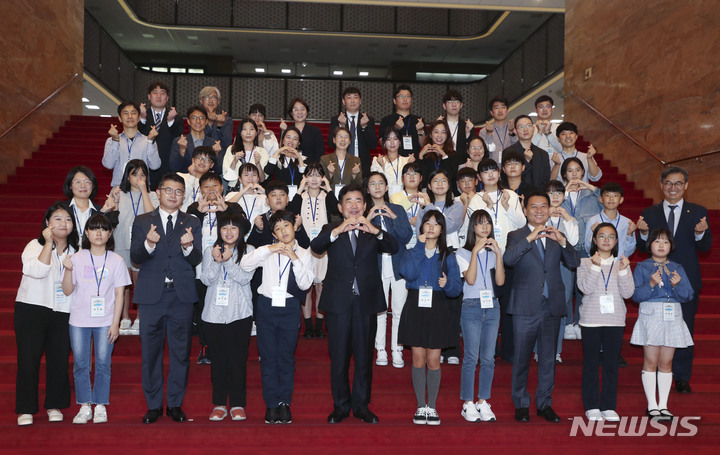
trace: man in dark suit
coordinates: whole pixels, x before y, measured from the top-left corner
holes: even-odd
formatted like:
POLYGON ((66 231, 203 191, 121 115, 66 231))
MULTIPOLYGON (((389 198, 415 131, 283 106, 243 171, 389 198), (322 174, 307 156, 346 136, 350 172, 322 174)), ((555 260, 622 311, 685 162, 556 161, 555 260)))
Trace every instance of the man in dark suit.
MULTIPOLYGON (((710 250, 712 241, 705 207, 684 201, 683 196, 688 186, 688 174, 686 170, 678 167, 668 167, 661 173, 661 188, 665 197, 662 203, 644 209, 637 223, 639 238, 637 244, 639 250, 643 252, 649 251, 646 241, 651 230, 658 228, 668 228, 673 235, 675 242, 674 251, 670 253, 669 259, 683 265, 694 291, 693 300, 682 304, 683 318, 692 334, 694 330, 694 320, 698 305, 702 282, 698 257, 698 251, 705 252, 710 250)), ((677 391, 681 393, 691 393, 690 382, 694 354, 693 346, 681 349, 676 349, 673 360, 673 373, 677 391)))
POLYGON ((371 163, 371 151, 375 149, 378 142, 376 132, 374 119, 365 113, 360 113, 361 95, 359 89, 352 87, 347 87, 343 92, 342 101, 345 111, 340 113, 337 117, 332 118, 330 122, 330 133, 328 136, 328 145, 333 149, 335 148, 334 139, 334 131, 339 125, 348 128, 351 133, 351 142, 348 148, 348 154, 358 157, 361 161, 362 175, 369 175, 371 163))
POLYGON ((163 354, 166 337, 169 351, 169 369, 167 385, 167 415, 177 422, 184 422, 187 418, 181 408, 188 379, 193 309, 193 305, 197 300, 197 293, 194 281, 194 268, 202 261, 201 226, 198 219, 179 210, 183 202, 185 189, 184 180, 173 172, 162 177, 156 190, 160 204, 157 210, 137 216, 132 227, 131 260, 140 267, 133 302, 138 304, 141 317, 140 332, 142 344, 142 382, 148 409, 143 419, 143 423, 154 423, 162 414, 163 392, 163 354))
POLYGON ((156 81, 150 84, 148 88, 148 98, 151 108, 148 112, 145 103, 140 104, 140 123, 138 127, 139 132, 147 136, 154 125, 158 134, 155 139, 162 165, 157 169, 150 172, 150 180, 151 188, 155 189, 161 177, 170 171, 169 163, 171 148, 173 140, 183 134, 184 127, 182 119, 176 119, 177 112, 174 106, 170 110, 166 109, 170 92, 168 87, 164 82, 156 81), (148 121, 148 113, 150 118, 148 121))
POLYGON ((207 118, 207 112, 203 106, 193 106, 188 109, 187 113, 188 123, 190 127, 190 135, 181 135, 172 141, 169 165, 171 172, 188 173, 188 169, 192 162, 193 153, 196 147, 204 146, 211 147, 216 157, 212 171, 219 175, 222 175, 222 160, 224 155, 221 145, 221 141, 206 134, 207 118))
POLYGON ((518 141, 504 149, 501 160, 505 164, 505 154, 511 152, 516 152, 522 154, 524 158, 523 165, 522 182, 535 188, 542 189, 549 182, 551 170, 547 156, 547 152, 532 143, 534 131, 533 123, 530 117, 526 115, 520 115, 515 118, 514 124, 518 141))
POLYGON ((538 387, 536 393, 537 415, 551 422, 561 422, 551 406, 551 395, 554 385, 556 347, 561 317, 566 315, 564 288, 560 273, 561 260, 568 268, 577 268, 580 263, 579 256, 560 231, 553 226, 546 226, 549 216, 550 201, 546 193, 537 192, 529 195, 524 202, 525 214, 528 220, 528 225, 508 234, 506 250, 503 259, 505 264, 513 269, 514 279, 507 310, 512 316, 514 349, 512 375, 512 398, 516 409, 515 419, 521 422, 529 422, 530 395, 527 391, 527 382, 530 358, 536 341, 538 358, 538 387))
POLYGON ((372 378, 373 343, 376 331, 378 313, 387 310, 387 304, 384 297, 378 259, 379 253, 397 253, 399 246, 397 241, 393 236, 371 224, 364 216, 366 205, 362 187, 356 184, 350 184, 340 189, 338 209, 345 219, 341 224, 327 224, 321 232, 311 243, 312 250, 317 254, 328 253, 328 266, 319 307, 325 314, 331 361, 331 387, 335 408, 328 418, 328 423, 338 423, 348 416, 351 408, 354 416, 368 423, 378 423, 378 417, 368 409, 371 394, 372 378), (351 356, 355 363, 352 393, 350 386, 348 374, 351 356))

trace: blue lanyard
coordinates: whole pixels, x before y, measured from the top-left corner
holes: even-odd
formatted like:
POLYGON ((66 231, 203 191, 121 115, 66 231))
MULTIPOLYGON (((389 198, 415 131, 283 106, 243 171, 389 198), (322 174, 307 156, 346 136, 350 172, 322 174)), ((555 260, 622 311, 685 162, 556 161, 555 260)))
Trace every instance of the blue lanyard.
POLYGON ((434 166, 436 170, 439 168, 441 159, 437 158, 434 161, 434 166))
POLYGON ((345 166, 347 161, 347 155, 346 157, 343 161, 343 163, 340 167, 339 161, 340 161, 338 158, 338 164, 340 168, 340 173, 339 178, 340 182, 342 181, 344 169, 345 166))
POLYGON ((486 257, 484 270, 483 268, 480 261, 480 253, 477 253, 478 265, 478 267, 480 270, 483 281, 483 289, 487 289, 486 274, 487 269, 488 271, 488 265, 489 255, 486 250, 485 253, 485 257, 486 257))
POLYGON ((291 165, 292 163, 290 160, 287 165, 287 168, 290 175, 290 185, 293 185, 294 183, 294 178, 296 171, 292 169, 291 165))
POLYGON ((278 263, 279 279, 278 284, 281 284, 282 278, 284 274, 291 262, 290 258, 288 258, 288 262, 286 263, 284 269, 283 267, 281 271, 281 255, 282 254, 278 253, 278 263))
POLYGON ((80 219, 77 212, 76 207, 77 206, 73 205, 73 210, 77 225, 76 227, 79 233, 80 232, 84 232, 84 225, 81 225, 80 219))
POLYGON ((55 248, 55 253, 57 258, 60 265, 60 276, 59 280, 62 281, 64 276, 64 270, 65 268, 56 249, 55 248))
POLYGON ((499 140, 501 144, 501 148, 504 149, 504 142, 503 138, 505 138, 507 134, 509 127, 509 125, 506 125, 505 130, 505 131, 502 137, 500 135, 498 130, 494 125, 493 128, 494 130, 497 135, 499 140))
POLYGON ((313 226, 314 224, 316 219, 317 207, 319 197, 315 198, 314 204, 313 204, 311 196, 308 196, 310 200, 309 201, 312 219, 313 221, 313 226))
POLYGON ((398 158, 396 159, 397 169, 392 164, 392 162, 389 162, 390 166, 394 173, 396 178, 395 177, 395 181, 396 185, 399 181, 399 159, 400 155, 398 153, 398 158))
POLYGON ((458 122, 454 131, 451 135, 451 140, 453 140, 456 144, 456 141, 457 133, 459 129, 460 119, 458 119, 458 122))
MULTIPOLYGON (((416 202, 414 205, 414 211, 412 206, 411 205, 410 212, 411 218, 415 217, 417 213, 419 206, 420 205, 416 202)), ((409 192, 408 194, 406 190, 403 190, 408 198, 409 198, 409 192)))
POLYGON ((134 136, 133 138, 128 138, 126 135, 126 140, 128 152, 128 162, 131 158, 131 151, 134 140, 134 136))
MULTIPOLYGON (((412 115, 410 113, 407 117, 403 117, 405 129, 405 134, 406 136, 409 135, 409 131, 410 121, 412 119, 412 115)), ((398 114, 401 118, 402 116, 398 114)))
POLYGON ((252 162, 251 161, 252 157, 255 147, 255 145, 254 144, 250 152, 247 156, 247 158, 243 158, 243 162, 246 163, 252 162))
MULTIPOLYGON (((672 299, 670 292, 668 291, 668 287, 665 283, 664 277, 662 280, 663 285, 662 287, 667 296, 668 301, 669 303, 672 299)), ((663 277, 664 273, 661 269, 660 274, 661 272, 661 278, 663 277)), ((668 274, 668 284, 669 282, 670 274, 669 276, 668 274)))
POLYGON ((133 207, 134 216, 137 217, 138 212, 140 204, 142 200, 142 196, 140 196, 138 201, 137 206, 134 202, 133 196, 132 195, 132 191, 129 191, 129 196, 130 194, 132 209, 133 207))
POLYGON ((248 220, 252 220, 252 214, 254 210, 255 204, 257 200, 258 199, 254 197, 252 206, 253 207, 248 210, 247 200, 246 202, 245 195, 242 198, 248 218, 248 220))
POLYGON ((212 217, 210 212, 208 212, 208 218, 210 230, 210 233, 212 233, 212 230, 214 226, 217 221, 217 214, 215 214, 215 219, 213 222, 212 217))
POLYGON ((604 272, 602 269, 601 272, 603 279, 605 294, 607 294, 607 291, 609 283, 611 276, 612 270, 614 266, 614 260, 611 264, 607 278, 606 280, 604 272))
POLYGON ((559 215, 558 218, 557 226, 556 227, 552 220, 552 217, 549 218, 550 225, 557 228, 558 229, 560 229, 560 227, 561 219, 562 219, 559 215))
MULTIPOLYGON (((617 219, 615 223, 615 227, 617 231, 620 219, 620 215, 618 213, 617 219)), ((600 216, 601 222, 605 222, 604 217, 603 219, 603 214, 602 210, 599 214, 600 216)), ((608 221, 607 222, 612 224, 612 220, 608 219, 608 221)))
POLYGON ((93 270, 95 279, 97 284, 97 296, 100 296, 100 287, 103 276, 105 269, 106 259, 107 261, 108 250, 106 250, 103 266, 100 273, 100 278, 98 278, 97 274, 92 253, 90 253, 91 262, 93 266, 93 270))
MULTIPOLYGON (((222 267, 224 275, 223 282, 224 284, 227 278, 227 271, 225 266, 223 263, 222 267)), ((234 247, 233 249, 233 253, 235 253, 237 247, 234 247)), ((231 257, 232 259, 232 256, 231 257)))
MULTIPOLYGON (((566 199, 567 200, 570 207, 571 213, 571 214, 575 219, 576 208, 575 204, 573 204, 572 200, 571 193, 568 193, 568 195, 566 199)), ((578 198, 579 196, 579 191, 577 194, 578 198)))
POLYGON ((197 201, 196 200, 197 195, 199 191, 199 184, 198 187, 193 189, 192 198, 193 196, 193 202, 197 201))
POLYGON ((430 271, 430 267, 432 260, 435 256, 435 252, 431 258, 427 258, 427 256, 425 256, 424 264, 425 278, 425 285, 427 288, 430 271))

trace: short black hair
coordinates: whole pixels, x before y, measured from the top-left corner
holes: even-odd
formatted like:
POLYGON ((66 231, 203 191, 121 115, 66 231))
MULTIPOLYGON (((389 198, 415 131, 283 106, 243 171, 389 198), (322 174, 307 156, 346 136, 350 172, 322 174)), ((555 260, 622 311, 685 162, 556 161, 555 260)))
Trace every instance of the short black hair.
POLYGON ((284 182, 280 180, 271 180, 267 185, 265 189, 265 193, 268 197, 273 191, 279 190, 284 192, 289 195, 289 190, 288 185, 284 182))
POLYGON ((194 111, 199 111, 205 116, 206 120, 208 116, 207 111, 202 105, 193 105, 195 106, 191 106, 187 111, 186 116, 189 119, 191 115, 194 111))
POLYGON ((504 167, 507 163, 512 162, 516 162, 521 163, 524 167, 526 164, 526 160, 524 154, 520 152, 516 151, 507 151, 502 154, 502 167, 504 167))
POLYGON ((317 162, 313 163, 307 164, 304 175, 309 176, 313 171, 319 173, 320 177, 325 177, 325 172, 321 164, 317 162))
POLYGON ((396 86, 393 92, 393 98, 396 98, 399 93, 404 90, 409 92, 412 98, 413 94, 411 87, 407 84, 401 84, 397 86, 396 86))
POLYGON ((531 117, 525 114, 521 114, 517 116, 516 116, 514 120, 515 127, 517 128, 517 123, 518 125, 519 120, 523 119, 527 119, 530 121, 531 125, 534 125, 534 123, 531 117))
POLYGON ((222 185, 223 183, 221 176, 215 173, 215 172, 209 171, 211 172, 207 172, 201 176, 198 182, 198 185, 201 186, 206 182, 209 180, 213 180, 222 185))
POLYGON ((138 104, 133 101, 124 101, 118 105, 117 111, 119 116, 122 115, 122 110, 126 108, 127 106, 131 106, 135 109, 138 114, 140 113, 140 109, 138 104))
POLYGON ((687 183, 689 179, 689 175, 687 171, 683 168, 675 166, 672 166, 665 168, 661 174, 660 181, 662 182, 666 179, 668 175, 676 173, 680 173, 684 176, 685 182, 686 183, 687 183))
POLYGON ((185 180, 176 173, 174 172, 170 172, 163 175, 160 180, 157 186, 157 189, 161 189, 166 181, 171 181, 182 184, 182 189, 186 191, 185 180))
POLYGON ((214 165, 216 162, 217 158, 214 151, 213 151, 212 147, 208 146, 199 146, 194 149, 192 156, 193 159, 198 156, 205 155, 209 157, 214 165))
POLYGON ((482 159, 478 165, 478 170, 477 168, 478 173, 481 173, 485 171, 492 170, 498 171, 500 170, 498 164, 495 160, 485 157, 487 158, 482 159))
POLYGON ((170 94, 170 90, 169 88, 164 82, 160 81, 154 81, 148 86, 147 93, 150 94, 155 88, 159 88, 167 93, 168 97, 170 94))
POLYGON ((293 107, 294 109, 295 104, 299 103, 303 105, 305 108, 308 114, 310 113, 310 108, 307 102, 301 97, 294 97, 290 102, 287 109, 287 115, 291 117, 292 117, 293 107))
POLYGON ((71 248, 77 251, 79 242, 79 235, 77 230, 76 219, 73 215, 72 211, 67 202, 56 202, 47 209, 43 219, 42 229, 41 229, 37 240, 39 244, 44 246, 46 242, 42 232, 48 227, 49 223, 48 223, 52 215, 59 210, 63 210, 68 214, 72 221, 72 230, 67 239, 68 249, 71 248))
POLYGON ((615 193, 619 193, 621 197, 624 196, 624 192, 623 188, 619 183, 615 182, 608 182, 603 185, 600 190, 600 194, 601 196, 606 193, 611 192, 615 193))
POLYGON ((673 236, 669 229, 665 228, 657 228, 651 231, 649 235, 646 243, 648 252, 650 252, 651 244, 658 238, 663 236, 669 241, 670 245, 670 252, 673 252, 675 249, 675 241, 673 236))
POLYGON ((453 89, 449 89, 443 96, 442 99, 442 103, 445 103, 453 99, 455 99, 461 102, 463 102, 463 98, 461 93, 457 90, 453 89))
POLYGON ((554 107, 554 102, 552 98, 550 96, 546 95, 542 95, 536 99, 534 104, 536 108, 540 103, 545 102, 550 102, 554 107))
POLYGON ((251 172, 255 172, 259 177, 259 170, 255 164, 250 162, 248 162, 241 165, 238 170, 238 178, 243 175, 244 172, 249 170, 251 172))
POLYGON ((131 191, 131 185, 129 181, 129 175, 135 175, 138 169, 144 171, 146 178, 146 186, 149 192, 150 187, 149 184, 149 173, 147 165, 143 160, 139 159, 135 159, 128 161, 125 167, 121 181, 120 186, 120 191, 127 193, 131 191))
POLYGON ((564 180, 567 171, 567 167, 568 167, 570 163, 576 163, 579 165, 583 172, 583 177, 585 174, 585 169, 583 164, 581 160, 576 157, 571 157, 564 160, 561 166, 560 175, 564 180))
POLYGON ((248 114, 249 115, 256 113, 257 113, 261 114, 264 118, 267 117, 266 112, 266 108, 263 104, 257 103, 255 103, 250 106, 248 114))
POLYGON ((404 165, 402 171, 402 175, 404 176, 408 171, 413 170, 418 174, 422 176, 422 170, 420 165, 418 161, 412 161, 414 162, 409 162, 404 165))
POLYGON ((338 201, 342 204, 344 198, 347 193, 356 191, 361 193, 365 200, 365 192, 360 184, 353 182, 349 184, 342 187, 338 195, 338 201))
POLYGON ((598 248, 595 239, 600 229, 604 227, 608 227, 612 228, 615 234, 617 240, 611 252, 612 256, 618 257, 619 251, 619 236, 616 227, 612 223, 604 222, 597 225, 593 231, 592 238, 591 246, 589 254, 591 257, 597 252, 598 248))
POLYGON ((239 229, 239 236, 236 246, 238 254, 237 256, 236 263, 239 264, 246 250, 246 243, 244 239, 251 226, 249 222, 242 211, 227 210, 222 212, 217 213, 216 223, 217 235, 214 246, 224 247, 224 241, 223 241, 220 233, 222 227, 229 225, 237 226, 239 229))
POLYGON ((540 191, 535 190, 537 191, 533 191, 526 195, 523 202, 523 206, 526 208, 528 207, 529 201, 532 197, 541 197, 545 199, 549 207, 550 205, 550 199, 547 193, 540 191))
POLYGON ((286 221, 293 225, 294 225, 295 221, 295 215, 291 211, 287 210, 279 210, 273 213, 269 219, 270 229, 272 233, 276 224, 282 221, 286 221))
POLYGON ((77 173, 83 173, 91 180, 92 184, 92 190, 89 199, 92 200, 96 197, 98 190, 98 184, 95 175, 90 168, 81 165, 79 166, 75 166, 68 171, 63 187, 63 194, 69 199, 73 199, 74 195, 72 191, 72 182, 74 178, 77 173))
POLYGON ((549 193, 555 191, 565 193, 566 189, 566 188, 562 181, 558 180, 551 180, 546 184, 544 189, 546 193, 549 193))
POLYGON ((102 229, 104 231, 110 231, 110 236, 105 246, 105 250, 114 251, 114 238, 112 232, 113 230, 112 225, 108 219, 102 213, 96 213, 89 218, 85 226, 85 230, 82 234, 82 248, 88 250, 91 248, 91 244, 86 232, 90 230, 102 229))
POLYGON ((558 126, 556 130, 556 136, 559 137, 562 132, 566 131, 570 131, 576 133, 574 134, 578 134, 578 130, 577 126, 573 123, 569 122, 563 122, 558 125, 558 126))
POLYGON ((350 86, 351 87, 347 87, 343 90, 342 97, 343 98, 349 94, 356 94, 359 96, 358 97, 362 98, 361 92, 358 88, 350 86))
POLYGON ((478 179, 477 171, 471 167, 463 167, 457 171, 456 178, 457 182, 466 177, 471 177, 475 179, 478 179))
POLYGON ((488 103, 488 107, 492 112, 493 106, 494 104, 498 102, 508 107, 509 103, 507 99, 503 96, 497 95, 490 99, 488 103))

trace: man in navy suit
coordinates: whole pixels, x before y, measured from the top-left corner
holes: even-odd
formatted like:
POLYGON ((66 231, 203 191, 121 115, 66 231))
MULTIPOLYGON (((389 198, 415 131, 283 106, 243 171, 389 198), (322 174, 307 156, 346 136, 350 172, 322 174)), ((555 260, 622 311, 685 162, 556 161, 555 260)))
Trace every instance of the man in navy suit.
POLYGON ((361 97, 359 89, 352 87, 346 87, 343 92, 342 98, 342 102, 345 112, 341 111, 339 115, 330 119, 330 132, 327 141, 330 148, 335 149, 334 136, 335 129, 339 126, 347 127, 351 133, 351 143, 348 149, 348 153, 361 159, 362 174, 367 176, 370 172, 371 160, 372 160, 371 151, 375 149, 378 143, 376 134, 375 121, 365 113, 360 113, 361 97))
POLYGON ((329 349, 331 360, 331 386, 335 409, 328 417, 328 423, 338 423, 348 416, 351 408, 354 416, 368 423, 378 423, 378 417, 368 409, 371 394, 373 349, 378 313, 388 309, 383 292, 378 258, 381 253, 396 253, 399 247, 397 240, 390 234, 374 226, 364 216, 366 205, 362 188, 355 183, 342 188, 339 194, 338 208, 345 219, 341 224, 327 224, 321 232, 311 243, 312 250, 317 254, 328 253, 328 264, 319 309, 325 312, 329 349), (354 357, 354 378, 351 392, 348 374, 350 357, 354 357))
MULTIPOLYGON (((694 291, 693 300, 683 303, 682 308, 683 318, 692 334, 694 330, 694 320, 697 309, 702 282, 698 257, 698 251, 705 252, 710 250, 712 241, 705 207, 684 201, 683 196, 688 187, 688 174, 686 170, 678 167, 668 167, 661 174, 661 188, 665 197, 663 202, 645 209, 637 224, 639 235, 637 245, 639 250, 643 252, 649 251, 646 241, 651 230, 658 228, 668 228, 673 235, 675 242, 674 251, 670 253, 669 259, 683 265, 694 291)), ((681 393, 690 393, 691 389, 689 384, 694 354, 693 346, 681 349, 676 349, 673 360, 673 373, 677 391, 681 393)))
POLYGON ((529 422, 530 395, 527 390, 527 382, 530 358, 536 341, 538 358, 538 387, 536 393, 537 415, 551 422, 561 422, 551 406, 551 395, 554 385, 555 362, 557 341, 561 317, 566 315, 564 288, 560 273, 561 260, 568 268, 577 268, 580 263, 579 256, 560 231, 553 226, 546 226, 549 216, 550 201, 546 193, 536 192, 529 195, 524 201, 524 209, 528 222, 526 226, 508 234, 506 250, 503 257, 504 263, 513 269, 514 280, 506 313, 512 314, 514 350, 512 373, 512 398, 516 409, 515 419, 521 422, 529 422))
POLYGON ((161 206, 153 211, 137 216, 132 227, 131 260, 140 267, 133 300, 138 305, 141 318, 140 333, 142 344, 142 383, 148 408, 143 423, 154 423, 162 414, 163 392, 163 354, 166 337, 169 351, 169 369, 167 385, 167 415, 177 422, 185 421, 186 417, 181 408, 188 379, 193 309, 193 304, 198 300, 194 279, 194 268, 202 261, 201 226, 198 219, 179 210, 184 200, 185 184, 183 179, 176 174, 171 173, 163 176, 156 191, 161 206))

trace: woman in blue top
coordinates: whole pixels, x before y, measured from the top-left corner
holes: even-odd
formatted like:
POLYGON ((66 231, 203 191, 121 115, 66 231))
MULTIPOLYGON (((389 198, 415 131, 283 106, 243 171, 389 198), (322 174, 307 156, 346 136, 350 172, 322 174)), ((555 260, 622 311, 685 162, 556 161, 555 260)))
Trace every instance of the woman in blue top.
MULTIPOLYGON (((407 296, 406 282, 400 275, 400 267, 404 258, 407 244, 412 237, 412 229, 409 223, 406 212, 402 206, 390 203, 388 195, 388 182, 385 174, 380 172, 372 171, 364 183, 368 199, 366 217, 372 224, 395 237, 400 245, 398 252, 394 254, 383 253, 379 257, 381 275, 386 301, 391 302, 392 320, 391 345, 393 366, 397 368, 404 368, 403 347, 397 343, 398 330, 401 315, 407 296), (388 300, 392 288, 392 301, 388 300)), ((376 364, 382 366, 388 365, 388 358, 386 350, 386 341, 387 311, 377 314, 377 329, 375 339, 375 347, 377 352, 376 364)))
POLYGON ((644 359, 642 373, 642 382, 648 403, 647 416, 669 421, 674 417, 667 409, 667 402, 672 382, 672 364, 675 348, 683 348, 693 345, 692 337, 682 316, 681 304, 690 301, 693 296, 693 290, 682 265, 668 260, 668 255, 674 250, 674 241, 670 232, 664 228, 657 228, 650 233, 647 241, 652 257, 638 264, 634 273, 635 291, 632 299, 640 304, 638 317, 632 333, 631 344, 643 345, 644 359), (656 386, 659 399, 656 401, 656 386))
POLYGON ((440 419, 436 410, 436 401, 440 383, 440 357, 442 347, 458 345, 459 331, 455 324, 454 311, 449 299, 457 298, 462 293, 462 285, 459 270, 455 256, 447 247, 445 239, 445 219, 440 211, 432 210, 424 214, 420 224, 420 232, 415 247, 407 252, 406 257, 401 266, 400 273, 407 280, 408 295, 400 321, 398 343, 411 346, 413 359, 412 380, 418 405, 413 421, 416 424, 440 425, 440 419), (426 402, 425 395, 426 386, 428 398, 426 402))
POLYGON ((488 402, 494 374, 494 363, 495 349, 500 320, 500 309, 496 289, 505 283, 505 272, 500 248, 494 237, 494 229, 491 214, 481 209, 471 214, 465 246, 456 253, 459 269, 465 278, 461 317, 461 323, 464 345, 464 352, 461 376, 461 398, 464 402, 461 414, 467 421, 496 421, 495 416, 488 402), (479 353, 480 359, 480 366, 478 390, 478 402, 474 403, 473 392, 479 353))

